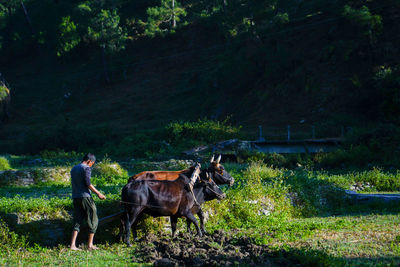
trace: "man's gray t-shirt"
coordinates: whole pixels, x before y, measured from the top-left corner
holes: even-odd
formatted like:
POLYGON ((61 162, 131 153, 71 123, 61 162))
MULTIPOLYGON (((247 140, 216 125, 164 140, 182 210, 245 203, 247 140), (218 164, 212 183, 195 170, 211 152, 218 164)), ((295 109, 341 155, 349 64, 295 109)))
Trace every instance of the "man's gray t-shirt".
POLYGON ((88 186, 92 183, 90 182, 91 172, 91 168, 87 165, 83 163, 80 163, 72 168, 70 173, 71 173, 72 194, 72 198, 92 197, 91 196, 91 194, 88 188, 88 186))

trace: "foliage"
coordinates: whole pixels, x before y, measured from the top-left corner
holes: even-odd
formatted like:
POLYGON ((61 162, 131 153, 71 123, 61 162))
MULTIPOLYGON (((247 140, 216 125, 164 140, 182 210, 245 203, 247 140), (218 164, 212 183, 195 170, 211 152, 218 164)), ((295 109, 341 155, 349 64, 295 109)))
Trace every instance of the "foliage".
POLYGON ((52 151, 48 150, 44 150, 40 152, 40 156, 44 159, 56 160, 57 159, 79 159, 83 158, 84 154, 85 153, 79 153, 74 151, 68 152, 67 152, 63 150, 58 150, 52 151))
POLYGON ((367 191, 400 191, 400 174, 398 171, 393 173, 389 172, 386 172, 379 168, 374 167, 372 170, 364 171, 358 171, 349 172, 345 174, 334 174, 330 175, 324 172, 320 173, 317 173, 318 179, 325 180, 342 188, 346 189, 350 189, 350 186, 356 184, 369 184, 370 186, 367 191))
POLYGON ((72 21, 70 16, 67 16, 62 18, 62 22, 59 26, 60 34, 59 41, 60 45, 60 49, 57 53, 58 56, 61 56, 63 54, 68 52, 78 45, 80 43, 81 39, 77 30, 77 25, 72 21))
POLYGON ((6 223, 0 219, 0 238, 2 241, 0 244, 0 250, 2 251, 6 251, 9 253, 13 250, 18 250, 25 249, 28 245, 24 236, 16 234, 15 232, 9 230, 9 229, 6 223))
POLYGON ((0 171, 8 170, 11 169, 10 163, 9 162, 7 158, 5 157, 0 157, 0 171))
POLYGON ((101 9, 97 15, 92 18, 90 25, 88 28, 88 36, 93 40, 99 43, 100 47, 105 48, 106 51, 113 52, 121 50, 125 48, 124 44, 126 39, 126 34, 124 29, 120 25, 120 18, 116 10, 107 10, 101 9))
POLYGON ((348 5, 344 5, 343 16, 348 20, 349 20, 352 25, 356 26, 359 31, 360 29, 362 34, 369 37, 372 42, 381 31, 382 29, 382 20, 381 16, 377 15, 372 15, 367 6, 363 6, 359 9, 355 9, 348 5))
POLYGON ((228 139, 233 138, 240 132, 240 127, 236 127, 228 123, 228 119, 221 122, 219 121, 204 119, 200 120, 194 122, 186 121, 173 122, 165 127, 167 141, 174 145, 181 145, 185 143, 186 146, 190 145, 211 143, 228 139))
POLYGON ((390 116, 397 116, 400 112, 399 106, 400 100, 400 65, 396 65, 392 67, 388 66, 380 66, 376 72, 374 77, 375 85, 375 89, 380 92, 382 101, 381 104, 383 112, 384 112, 390 116))
POLYGON ((6 98, 10 95, 9 89, 5 86, 1 84, 3 83, 0 83, 0 101, 4 100, 6 98))
POLYGON ((117 162, 112 162, 107 156, 99 162, 94 165, 92 175, 94 177, 93 182, 97 185, 106 185, 108 184, 113 185, 120 184, 124 185, 128 179, 128 172, 120 166, 117 162))
POLYGON ((185 17, 187 14, 184 8, 182 8, 179 2, 175 0, 161 0, 161 5, 157 7, 151 7, 146 10, 148 17, 146 25, 145 34, 153 38, 156 35, 164 35, 169 32, 173 32, 175 27, 174 23, 180 22, 182 17, 185 17), (173 8, 172 3, 175 3, 173 8))
MULTIPOLYGON (((392 258, 398 250, 397 226, 399 219, 397 212, 399 207, 381 203, 359 207, 343 205, 342 189, 355 181, 367 181, 384 190, 393 190, 397 188, 400 174, 386 172, 380 169, 337 173, 325 171, 314 171, 301 168, 289 169, 271 167, 261 162, 251 162, 247 164, 224 164, 225 168, 235 177, 234 187, 222 187, 228 197, 220 202, 215 200, 206 203, 202 209, 210 216, 205 225, 208 231, 225 230, 237 237, 242 236, 251 239, 254 244, 267 244, 276 253, 285 259, 300 260, 312 264, 324 263, 328 264, 343 263, 340 259, 347 258, 351 255, 368 255, 374 257, 383 256, 392 258), (384 208, 389 214, 382 213, 384 208), (347 216, 336 216, 340 213, 347 216), (372 238, 374 246, 370 246, 372 238)), ((40 245, 30 246, 26 242, 43 244, 42 230, 44 221, 66 229, 70 228, 72 204, 70 197, 70 187, 67 182, 63 185, 51 186, 46 184, 28 187, 0 187, 0 216, 7 221, 14 213, 18 218, 20 225, 9 224, 10 230, 0 222, 0 234, 8 247, 7 258, 4 249, 0 249, 1 264, 13 262, 17 259, 29 259, 30 263, 35 262, 40 254, 41 262, 57 262, 60 257, 69 262, 81 262, 80 252, 75 253, 73 261, 63 245, 49 249, 40 245), (20 233, 26 233, 26 237, 20 238, 20 233)), ((120 191, 123 185, 123 178, 115 174, 109 174, 119 184, 105 183, 97 187, 108 197, 103 201, 95 200, 100 218, 114 213, 119 210, 120 191)), ((96 241, 102 249, 102 257, 111 253, 115 262, 132 255, 132 250, 124 251, 123 246, 112 241, 118 231, 116 222, 104 226, 96 236, 96 241)), ((169 222, 163 218, 158 219, 147 217, 138 224, 140 237, 152 233, 161 233, 169 222)), ((365 263, 363 256, 353 260, 345 259, 346 263, 352 264, 365 263)), ((112 163, 110 159, 106 158, 100 162, 105 169, 112 163)), ((184 231, 184 225, 180 219, 178 231, 184 231)), ((98 256, 92 253, 93 261, 101 261, 98 256)), ((136 258, 141 256, 134 253, 136 258)), ((216 245, 224 247, 222 243, 216 245)))

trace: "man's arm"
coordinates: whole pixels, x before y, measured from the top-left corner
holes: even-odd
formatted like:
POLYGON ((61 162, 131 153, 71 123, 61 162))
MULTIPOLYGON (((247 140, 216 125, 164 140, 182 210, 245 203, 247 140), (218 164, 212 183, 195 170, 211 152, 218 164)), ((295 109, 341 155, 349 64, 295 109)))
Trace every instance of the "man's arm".
POLYGON ((95 193, 100 199, 106 199, 106 197, 101 193, 91 184, 87 187, 91 190, 91 191, 95 193))
POLYGON ((90 168, 86 168, 85 171, 85 182, 88 188, 93 192, 101 199, 106 199, 106 197, 101 193, 92 185, 90 180, 91 176, 91 170, 90 168))

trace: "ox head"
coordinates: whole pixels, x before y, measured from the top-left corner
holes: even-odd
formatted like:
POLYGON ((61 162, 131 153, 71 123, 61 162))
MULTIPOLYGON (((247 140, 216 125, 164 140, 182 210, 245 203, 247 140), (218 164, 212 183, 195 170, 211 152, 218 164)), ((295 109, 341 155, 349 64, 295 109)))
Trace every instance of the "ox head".
POLYGON ((212 200, 217 198, 217 199, 221 200, 227 197, 226 196, 226 195, 218 186, 212 179, 210 175, 207 172, 206 174, 206 179, 201 179, 200 183, 203 183, 205 188, 204 187, 204 192, 206 200, 212 200))
POLYGON ((234 182, 234 178, 227 172, 222 164, 220 164, 221 156, 221 154, 215 161, 214 158, 214 154, 210 162, 211 163, 207 170, 208 173, 210 173, 211 177, 216 183, 220 185, 224 184, 228 184, 232 186, 234 182))

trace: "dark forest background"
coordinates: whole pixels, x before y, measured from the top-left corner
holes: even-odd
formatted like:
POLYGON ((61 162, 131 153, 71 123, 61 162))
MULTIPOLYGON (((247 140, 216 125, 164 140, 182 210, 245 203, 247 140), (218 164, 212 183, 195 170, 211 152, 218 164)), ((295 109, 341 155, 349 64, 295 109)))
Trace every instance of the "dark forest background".
POLYGON ((145 0, 130 1, 126 0, 0 0, 0 69, 3 81, 0 98, 4 100, 9 91, 7 113, 0 127, 0 152, 5 153, 37 153, 44 150, 84 151, 89 150, 120 156, 136 157, 177 153, 183 149, 232 137, 255 139, 258 125, 263 125, 266 138, 275 129, 282 129, 283 133, 288 125, 302 130, 316 127, 318 137, 331 137, 346 134, 349 148, 358 147, 361 154, 377 158, 385 155, 394 158, 400 151, 400 62, 400 0, 364 1, 336 0, 331 1, 313 0, 145 0))

